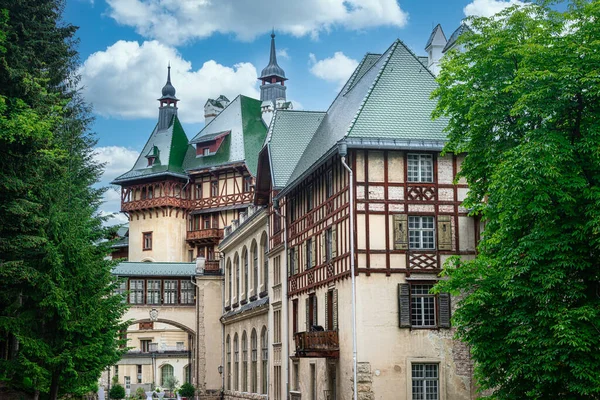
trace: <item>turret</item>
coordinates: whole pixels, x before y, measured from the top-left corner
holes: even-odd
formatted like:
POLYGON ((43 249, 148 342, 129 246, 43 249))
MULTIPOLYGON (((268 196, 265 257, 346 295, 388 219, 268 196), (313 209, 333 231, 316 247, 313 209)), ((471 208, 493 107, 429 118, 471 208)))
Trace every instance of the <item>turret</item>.
POLYGON ((446 45, 447 41, 444 33, 440 24, 438 24, 433 30, 431 34, 425 47, 425 51, 427 52, 428 56, 428 67, 433 74, 437 76, 440 69, 439 62, 443 55, 443 50, 446 45))
POLYGON ((171 83, 170 70, 171 68, 169 63, 168 70, 167 81, 165 85, 162 89, 162 96, 158 100, 160 103, 159 112, 158 129, 160 130, 168 128, 171 122, 173 116, 177 114, 177 102, 180 100, 175 97, 176 91, 174 87, 171 83))
POLYGON ((286 94, 286 88, 284 83, 287 79, 284 70, 278 65, 276 57, 275 40, 274 41, 275 35, 272 31, 271 38, 270 59, 268 65, 262 70, 261 75, 258 79, 262 82, 261 87, 261 96, 260 100, 263 102, 270 101, 275 105, 277 99, 283 98, 285 102, 286 94))

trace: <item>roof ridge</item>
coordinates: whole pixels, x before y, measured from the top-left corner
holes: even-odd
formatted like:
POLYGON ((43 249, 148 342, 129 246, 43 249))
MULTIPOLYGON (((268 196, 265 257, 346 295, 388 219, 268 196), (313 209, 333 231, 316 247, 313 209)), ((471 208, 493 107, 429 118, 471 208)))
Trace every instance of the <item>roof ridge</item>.
POLYGON ((352 74, 344 86, 348 88, 344 91, 344 95, 348 92, 353 85, 354 81, 355 80, 357 76, 359 71, 366 61, 369 54, 370 53, 366 53, 363 57, 360 62, 357 66, 352 74))
MULTIPOLYGON (((402 45, 415 59, 420 65, 423 65, 416 54, 409 48, 400 40, 398 38, 398 40, 402 45)), ((436 76, 425 66, 423 66, 431 75, 434 79, 435 81, 436 76)))
POLYGON ((220 113, 216 116, 207 124, 195 135, 188 141, 189 144, 193 144, 192 142, 206 129, 218 118, 221 113, 222 113, 227 109, 239 98, 243 97, 247 97, 240 94, 238 94, 233 100, 229 102, 229 104, 225 107, 223 109, 220 113))
POLYGON ((354 117, 351 121, 343 137, 346 138, 349 134, 351 130, 363 109, 366 103, 378 82, 389 61, 396 50, 399 42, 402 42, 397 38, 390 47, 394 47, 390 52, 380 69, 378 73, 362 101, 354 117))

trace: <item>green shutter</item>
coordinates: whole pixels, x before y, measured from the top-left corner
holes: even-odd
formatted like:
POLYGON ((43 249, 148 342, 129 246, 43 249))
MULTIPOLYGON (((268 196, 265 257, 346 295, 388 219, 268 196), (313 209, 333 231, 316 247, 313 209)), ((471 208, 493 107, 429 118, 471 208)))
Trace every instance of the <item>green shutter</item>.
POLYGON ((450 295, 447 293, 441 293, 438 295, 439 303, 439 328, 450 328, 451 325, 450 320, 451 315, 450 304, 450 295))
POLYGON ((338 329, 338 290, 334 288, 333 293, 333 308, 332 306, 333 314, 333 325, 332 329, 337 331, 338 329))
POLYGON ((331 329, 330 328, 328 323, 329 319, 329 291, 325 292, 325 319, 324 328, 326 331, 331 329))
POLYGON ((310 310, 310 305, 309 298, 308 296, 305 300, 306 318, 306 332, 310 332, 310 325, 309 320, 310 320, 309 316, 310 310))
POLYGON ((399 328, 411 328, 410 307, 410 285, 406 283, 402 283, 398 285, 398 298, 399 320, 399 328))

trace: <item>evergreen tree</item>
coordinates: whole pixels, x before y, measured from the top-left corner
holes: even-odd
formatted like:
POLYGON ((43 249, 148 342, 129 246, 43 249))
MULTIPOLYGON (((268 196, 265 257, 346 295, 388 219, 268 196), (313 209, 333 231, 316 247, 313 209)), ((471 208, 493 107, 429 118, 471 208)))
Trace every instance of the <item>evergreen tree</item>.
POLYGON ((94 387, 102 370, 115 363, 123 352, 119 347, 118 332, 126 327, 120 321, 125 309, 122 297, 113 295, 117 284, 110 273, 111 263, 103 259, 110 250, 108 244, 102 242, 106 232, 97 211, 103 191, 91 188, 101 175, 101 166, 94 163, 92 153, 95 140, 89 132, 90 113, 76 90, 77 78, 74 73, 77 62, 73 36, 76 28, 60 21, 63 4, 62 0, 0 0, 0 161, 0 312, 0 378, 16 388, 38 390, 55 400, 60 393, 82 394, 94 387))
POLYGON ((433 94, 439 98, 437 115, 449 116, 449 151, 467 154, 460 175, 468 179, 470 190, 464 205, 486 223, 477 259, 470 261, 455 260, 444 269, 450 280, 440 282, 437 289, 464 295, 453 317, 458 338, 470 345, 478 384, 499 399, 600 399, 600 393, 600 150, 600 1, 573 1, 563 13, 547 6, 531 4, 507 9, 495 17, 470 19, 472 30, 461 37, 462 50, 454 52, 444 63, 438 81, 441 87, 433 94))

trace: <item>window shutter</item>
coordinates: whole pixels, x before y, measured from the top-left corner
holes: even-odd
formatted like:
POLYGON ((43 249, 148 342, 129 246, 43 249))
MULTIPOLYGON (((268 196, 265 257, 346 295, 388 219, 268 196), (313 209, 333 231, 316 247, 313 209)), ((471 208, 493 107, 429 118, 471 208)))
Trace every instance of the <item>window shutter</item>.
POLYGON ((326 331, 331 329, 330 328, 328 325, 329 317, 329 297, 328 292, 325 292, 325 319, 324 328, 326 331))
POLYGON ((449 293, 441 293, 438 295, 439 301, 439 328, 450 328, 450 319, 451 315, 450 304, 450 297, 449 293))
POLYGON ((408 231, 407 214, 393 214, 394 239, 394 250, 408 250, 408 231))
POLYGON ((306 332, 310 332, 310 320, 309 316, 310 310, 310 305, 309 298, 308 296, 305 300, 306 316, 306 332))
POLYGON ((317 237, 316 236, 312 238, 311 243, 311 267, 315 267, 316 263, 316 241, 317 237))
POLYGON ((333 308, 332 306, 333 314, 333 325, 332 330, 338 330, 338 290, 334 288, 333 293, 333 308))
MULTIPOLYGON (((301 245, 302 253, 302 261, 304 268, 304 270, 309 269, 307 268, 311 267, 306 264, 307 256, 307 242, 305 242, 301 245)), ((299 269, 299 272, 302 272, 302 269, 299 269)))
POLYGON ((333 224, 332 226, 331 241, 332 255, 331 253, 332 259, 336 257, 337 257, 337 224, 333 224))
POLYGON ((438 230, 438 250, 452 250, 452 238, 451 217, 447 215, 438 216, 438 222, 437 226, 438 230))
POLYGON ((398 295, 399 317, 399 328, 411 328, 410 309, 410 285, 406 283, 402 284, 398 284, 398 295))
POLYGON ((299 267, 298 256, 299 250, 297 246, 296 248, 296 252, 295 250, 293 255, 294 257, 294 274, 297 274, 299 271, 299 267))
POLYGON ((320 257, 322 261, 322 263, 325 263, 327 261, 326 258, 326 231, 323 231, 321 235, 320 236, 320 257))
POLYGON ((288 248, 287 253, 287 266, 288 272, 290 276, 294 274, 294 272, 292 268, 291 249, 292 248, 288 248))

